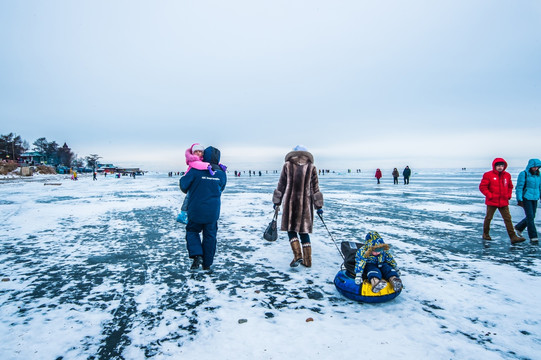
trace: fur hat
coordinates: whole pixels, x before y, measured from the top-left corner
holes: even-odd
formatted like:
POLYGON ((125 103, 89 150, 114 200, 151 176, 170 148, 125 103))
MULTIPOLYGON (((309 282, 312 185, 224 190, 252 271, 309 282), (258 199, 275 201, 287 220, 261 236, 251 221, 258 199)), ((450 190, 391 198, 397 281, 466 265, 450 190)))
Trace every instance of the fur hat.
POLYGON ((192 147, 192 153, 194 153, 196 151, 204 151, 205 149, 202 145, 198 144, 194 144, 192 147))
POLYGON ((372 251, 374 251, 389 250, 390 246, 387 244, 385 244, 383 240, 379 234, 375 231, 370 231, 366 236, 366 244, 368 248, 365 253, 366 257, 370 256, 372 251))

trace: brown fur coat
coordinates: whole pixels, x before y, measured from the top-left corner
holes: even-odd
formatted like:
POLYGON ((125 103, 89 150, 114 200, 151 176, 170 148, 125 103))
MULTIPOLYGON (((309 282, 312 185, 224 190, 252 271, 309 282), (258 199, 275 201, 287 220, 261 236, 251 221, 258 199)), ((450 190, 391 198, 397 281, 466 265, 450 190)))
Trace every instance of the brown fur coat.
POLYGON ((281 231, 294 231, 300 233, 311 233, 313 225, 314 207, 318 209, 323 207, 323 196, 319 189, 318 176, 317 171, 313 163, 313 158, 312 154, 306 151, 292 151, 286 155, 284 164, 277 187, 273 195, 273 203, 277 205, 282 205, 282 212, 281 231))

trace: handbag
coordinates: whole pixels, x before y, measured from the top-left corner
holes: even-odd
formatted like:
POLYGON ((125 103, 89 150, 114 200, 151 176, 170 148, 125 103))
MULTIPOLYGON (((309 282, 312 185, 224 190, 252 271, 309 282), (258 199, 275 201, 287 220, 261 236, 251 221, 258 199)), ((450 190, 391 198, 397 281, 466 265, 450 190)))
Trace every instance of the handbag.
POLYGON ((278 207, 275 211, 274 216, 272 220, 267 227, 264 232, 263 237, 265 240, 272 241, 276 241, 278 237, 277 222, 277 220, 279 208, 278 207))

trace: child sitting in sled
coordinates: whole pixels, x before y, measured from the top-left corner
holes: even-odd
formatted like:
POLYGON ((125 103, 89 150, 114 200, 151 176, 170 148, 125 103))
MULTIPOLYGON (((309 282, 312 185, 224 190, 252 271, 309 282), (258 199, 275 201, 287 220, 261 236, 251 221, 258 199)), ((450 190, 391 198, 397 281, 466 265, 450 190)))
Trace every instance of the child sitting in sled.
POLYGON ((379 233, 372 231, 366 235, 366 244, 357 250, 355 257, 355 283, 360 286, 365 278, 368 280, 372 287, 372 292, 377 293, 387 286, 386 278, 389 281, 394 291, 397 292, 401 290, 403 286, 402 282, 399 277, 397 264, 393 257, 389 251, 389 245, 385 244, 379 233))

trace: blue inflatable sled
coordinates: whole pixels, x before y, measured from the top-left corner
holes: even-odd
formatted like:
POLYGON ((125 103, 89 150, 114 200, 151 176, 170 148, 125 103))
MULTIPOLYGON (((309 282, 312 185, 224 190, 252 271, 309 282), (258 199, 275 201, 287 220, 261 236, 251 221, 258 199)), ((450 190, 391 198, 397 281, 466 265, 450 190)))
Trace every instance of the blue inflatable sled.
POLYGON ((335 276, 334 283, 338 291, 344 296, 352 300, 367 303, 380 303, 389 301, 397 297, 402 291, 395 292, 389 282, 387 286, 378 293, 372 292, 371 285, 365 280, 361 285, 357 285, 352 277, 347 274, 347 270, 344 269, 339 271, 335 276))
POLYGON ((387 283, 387 286, 377 293, 372 292, 372 286, 365 280, 361 285, 357 285, 354 280, 354 275, 355 259, 355 255, 358 249, 364 245, 357 242, 342 241, 341 246, 341 251, 344 257, 344 265, 345 269, 340 270, 336 275, 334 281, 334 285, 341 294, 351 300, 367 303, 380 303, 389 301, 397 297, 401 292, 401 290, 396 293, 390 283, 387 283))

